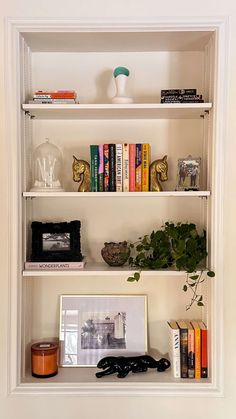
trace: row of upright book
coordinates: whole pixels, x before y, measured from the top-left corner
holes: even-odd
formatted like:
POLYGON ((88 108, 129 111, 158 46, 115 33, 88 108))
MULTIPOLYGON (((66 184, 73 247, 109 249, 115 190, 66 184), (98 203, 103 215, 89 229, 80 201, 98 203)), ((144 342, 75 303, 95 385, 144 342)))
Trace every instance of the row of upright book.
POLYGON ((150 154, 150 144, 131 144, 125 143, 123 144, 114 144, 90 145, 90 160, 91 182, 91 192, 145 192, 149 191, 149 176, 150 154))
POLYGON ((169 353, 171 361, 173 376, 176 378, 194 378, 199 379, 208 377, 208 356, 207 354, 208 350, 207 343, 208 331, 204 322, 195 320, 189 321, 177 320, 179 321, 172 321, 168 322, 169 336, 169 353))

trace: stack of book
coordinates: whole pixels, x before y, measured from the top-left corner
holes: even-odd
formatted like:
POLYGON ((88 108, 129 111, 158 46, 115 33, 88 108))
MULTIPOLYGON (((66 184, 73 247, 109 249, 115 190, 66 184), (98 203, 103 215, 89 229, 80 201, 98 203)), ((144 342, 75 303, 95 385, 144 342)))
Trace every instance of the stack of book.
POLYGON ((169 353, 171 361, 173 374, 174 378, 194 378, 199 379, 208 377, 207 336, 208 331, 206 325, 201 321, 185 321, 180 320, 176 321, 172 321, 168 322, 169 336, 169 353))
POLYGON ((204 101, 202 97, 202 95, 197 94, 197 89, 190 88, 192 89, 171 89, 161 90, 161 103, 203 103, 204 101))
POLYGON ((91 192, 145 192, 149 191, 149 176, 150 154, 150 144, 126 144, 114 144, 90 145, 90 156, 91 178, 91 192))
POLYGON ((35 91, 33 95, 33 100, 30 100, 29 103, 38 104, 75 104, 77 95, 75 91, 73 90, 64 90, 48 91, 38 90, 40 91, 35 91))

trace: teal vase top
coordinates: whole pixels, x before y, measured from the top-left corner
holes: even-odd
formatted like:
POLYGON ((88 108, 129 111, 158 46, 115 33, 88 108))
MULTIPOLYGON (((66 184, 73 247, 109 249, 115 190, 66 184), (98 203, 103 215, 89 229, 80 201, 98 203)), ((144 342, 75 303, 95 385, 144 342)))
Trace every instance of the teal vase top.
POLYGON ((113 73, 114 77, 116 78, 117 76, 122 74, 126 76, 129 76, 129 70, 127 68, 123 67, 119 67, 115 68, 115 69, 113 73))

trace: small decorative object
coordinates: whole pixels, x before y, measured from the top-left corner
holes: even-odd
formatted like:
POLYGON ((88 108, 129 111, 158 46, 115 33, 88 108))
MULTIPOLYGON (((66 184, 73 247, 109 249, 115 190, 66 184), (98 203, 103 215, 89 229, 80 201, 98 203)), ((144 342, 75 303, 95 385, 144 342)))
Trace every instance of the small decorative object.
POLYGON ((130 282, 138 281, 140 278, 140 272, 144 269, 150 269, 152 270, 174 268, 177 270, 186 272, 186 280, 182 290, 185 292, 189 290, 192 293, 190 303, 185 307, 188 311, 195 302, 199 306, 204 306, 203 299, 203 295, 199 293, 199 289, 202 282, 208 277, 214 277, 216 273, 206 268, 199 267, 200 264, 205 262, 207 256, 206 239, 205 230, 199 235, 195 223, 176 223, 166 222, 164 226, 159 230, 154 231, 150 234, 140 238, 136 243, 130 244, 131 249, 135 247, 135 256, 129 258, 130 266, 137 267, 139 271, 135 273, 127 279, 130 282))
POLYGON ((131 103, 133 102, 132 98, 128 97, 126 94, 126 89, 127 77, 128 77, 130 73, 128 69, 124 67, 117 67, 114 71, 113 73, 115 80, 116 87, 117 91, 116 96, 112 97, 112 102, 118 104, 124 104, 131 103))
POLYGON ((101 250, 101 254, 104 260, 108 265, 113 266, 120 266, 124 265, 127 261, 130 255, 130 249, 127 242, 123 241, 124 242, 105 242, 104 245, 103 249, 101 250))
POLYGON ((46 139, 46 141, 37 147, 34 152, 33 157, 33 186, 30 191, 46 191, 59 192, 63 191, 62 184, 62 156, 60 150, 53 144, 49 142, 49 139, 46 139))
POLYGON ((178 190, 192 191, 191 190, 195 191, 199 190, 199 183, 200 171, 201 159, 199 158, 193 158, 190 154, 187 158, 179 159, 178 162, 177 189, 178 190))
POLYGON ((73 162, 72 167, 73 175, 73 179, 75 182, 79 182, 78 192, 90 192, 91 188, 90 182, 90 166, 88 162, 87 161, 78 159, 74 156, 73 157, 73 162))
POLYGON ((164 181, 168 180, 168 168, 167 157, 166 155, 161 159, 156 160, 150 164, 150 191, 155 191, 159 192, 163 190, 160 181, 164 181))
POLYGON ((129 356, 134 354, 139 355, 146 353, 147 349, 147 328, 146 299, 146 295, 62 295, 60 301, 60 364, 63 366, 96 366, 100 359, 108 354, 112 356, 123 355, 129 356), (71 324, 73 324, 73 333, 71 333, 71 324))
POLYGON ((145 372, 150 368, 155 368, 158 372, 162 372, 169 368, 171 364, 169 360, 162 358, 158 361, 148 355, 144 355, 140 356, 126 357, 121 357, 109 356, 105 357, 98 362, 97 367, 103 369, 103 371, 97 372, 96 375, 97 378, 100 378, 104 376, 116 373, 118 378, 125 378, 130 372, 134 373, 145 372))
POLYGON ((77 220, 69 222, 49 223, 44 223, 35 221, 31 223, 32 233, 32 247, 31 262, 45 262, 49 261, 54 262, 59 261, 70 262, 82 261, 83 258, 81 253, 80 234, 80 229, 81 223, 77 220))
POLYGON ((50 342, 40 342, 32 345, 31 348, 31 360, 32 376, 39 378, 47 378, 55 376, 58 372, 58 347, 56 343, 50 342))

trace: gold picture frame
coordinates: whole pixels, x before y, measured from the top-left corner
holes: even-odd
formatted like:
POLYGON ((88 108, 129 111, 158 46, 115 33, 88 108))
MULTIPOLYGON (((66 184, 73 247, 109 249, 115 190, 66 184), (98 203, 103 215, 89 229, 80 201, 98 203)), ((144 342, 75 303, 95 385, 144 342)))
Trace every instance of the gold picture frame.
POLYGON ((146 295, 60 295, 60 329, 59 333, 60 347, 60 366, 67 367, 96 366, 99 360, 106 356, 131 356, 142 355, 147 352, 147 299, 146 295))

